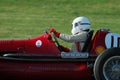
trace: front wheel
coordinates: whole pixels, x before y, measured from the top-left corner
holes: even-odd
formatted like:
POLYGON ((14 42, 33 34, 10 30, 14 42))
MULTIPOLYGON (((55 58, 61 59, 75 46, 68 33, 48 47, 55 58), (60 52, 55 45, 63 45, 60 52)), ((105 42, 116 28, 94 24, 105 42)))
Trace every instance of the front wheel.
POLYGON ((113 48, 109 49, 105 51, 97 57, 97 58, 94 65, 94 75, 96 80, 120 80, 120 48, 113 48))

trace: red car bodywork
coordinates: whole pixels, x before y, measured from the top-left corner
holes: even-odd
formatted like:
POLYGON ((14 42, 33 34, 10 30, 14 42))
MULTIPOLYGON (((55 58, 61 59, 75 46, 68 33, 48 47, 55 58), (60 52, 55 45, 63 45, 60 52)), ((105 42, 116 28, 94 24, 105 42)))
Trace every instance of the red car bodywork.
POLYGON ((45 33, 45 34, 42 35, 35 38, 32 38, 24 40, 1 40, 0 43, 0 52, 3 53, 7 53, 5 52, 10 53, 22 53, 20 54, 25 53, 30 53, 28 54, 33 53, 37 54, 41 53, 54 54, 52 53, 57 54, 61 53, 60 52, 56 47, 56 46, 52 40, 51 41, 50 35, 45 33), (36 46, 36 42, 40 40, 42 42, 41 45, 43 46, 38 47, 36 46))
POLYGON ((66 58, 61 58, 61 53, 57 46, 56 46, 54 41, 52 39, 50 34, 46 33, 35 38, 33 38, 22 40, 0 40, 0 62, 0 77, 2 80, 7 79, 27 80, 35 79, 33 80, 42 79, 64 79, 71 79, 69 80, 81 79, 85 80, 87 79, 92 80, 91 76, 93 75, 93 65, 96 58, 100 51, 106 49, 105 43, 104 41, 106 34, 110 33, 106 31, 98 30, 92 40, 89 53, 89 57, 87 58, 74 59, 73 57, 72 59, 66 58), (5 54, 17 54, 21 56, 3 57, 4 53, 5 54))

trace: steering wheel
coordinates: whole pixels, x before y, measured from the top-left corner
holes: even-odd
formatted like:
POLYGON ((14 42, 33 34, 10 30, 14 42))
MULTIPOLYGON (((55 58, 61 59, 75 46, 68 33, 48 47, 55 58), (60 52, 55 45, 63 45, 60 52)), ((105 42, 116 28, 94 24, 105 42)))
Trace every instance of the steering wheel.
POLYGON ((59 43, 57 39, 57 38, 53 32, 52 31, 52 35, 54 39, 54 41, 57 45, 59 50, 62 51, 63 51, 62 48, 59 43))

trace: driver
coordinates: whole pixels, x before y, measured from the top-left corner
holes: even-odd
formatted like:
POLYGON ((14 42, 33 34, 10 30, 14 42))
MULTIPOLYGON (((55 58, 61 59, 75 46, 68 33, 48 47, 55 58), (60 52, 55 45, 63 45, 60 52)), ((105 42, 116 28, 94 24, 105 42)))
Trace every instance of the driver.
POLYGON ((73 43, 71 49, 69 49, 67 48, 62 46, 62 47, 65 52, 70 52, 68 51, 75 52, 80 52, 82 49, 85 42, 87 38, 87 34, 90 29, 90 22, 88 18, 83 16, 82 17, 78 17, 73 20, 72 25, 72 30, 71 31, 72 35, 64 34, 61 33, 56 31, 54 28, 50 28, 50 32, 52 32, 56 35, 55 36, 67 42, 69 42, 73 43))

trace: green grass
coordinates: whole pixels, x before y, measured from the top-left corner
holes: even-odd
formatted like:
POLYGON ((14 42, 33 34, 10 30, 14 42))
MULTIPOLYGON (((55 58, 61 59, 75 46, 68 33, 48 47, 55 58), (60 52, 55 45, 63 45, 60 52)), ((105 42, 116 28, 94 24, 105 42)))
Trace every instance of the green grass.
MULTIPOLYGON (((96 30, 102 28, 107 28, 111 29, 111 31, 118 33, 120 33, 119 29, 120 29, 119 24, 120 26, 120 1, 118 0, 0 0, 0 38, 3 39, 19 39, 23 38, 34 37, 39 35, 43 33, 45 29, 52 27, 53 27, 58 31, 62 33, 72 34, 71 33, 71 26, 72 20, 78 16, 87 16, 90 20, 92 25, 91 26, 92 29, 96 30)), ((69 44, 64 42, 60 40, 60 43, 65 44, 63 45, 69 46, 69 44)))

